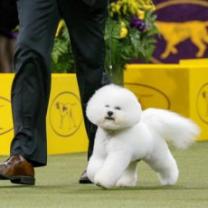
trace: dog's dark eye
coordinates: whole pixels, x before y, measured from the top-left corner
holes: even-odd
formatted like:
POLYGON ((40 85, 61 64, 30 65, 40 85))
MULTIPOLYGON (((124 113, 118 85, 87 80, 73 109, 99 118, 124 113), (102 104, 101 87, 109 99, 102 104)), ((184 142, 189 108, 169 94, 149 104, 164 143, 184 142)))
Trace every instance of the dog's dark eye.
POLYGON ((114 108, 117 110, 121 110, 121 107, 117 106, 114 108))
POLYGON ((105 105, 106 109, 107 108, 111 107, 109 105, 105 105))

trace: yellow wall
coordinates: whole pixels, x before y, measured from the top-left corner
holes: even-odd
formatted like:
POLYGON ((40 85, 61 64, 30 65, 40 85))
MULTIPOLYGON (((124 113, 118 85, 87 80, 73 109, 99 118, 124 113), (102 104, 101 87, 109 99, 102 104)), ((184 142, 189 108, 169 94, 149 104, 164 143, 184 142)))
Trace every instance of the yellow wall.
MULTIPOLYGON (((88 143, 83 121, 78 88, 75 74, 52 74, 52 87, 48 111, 47 118, 47 125, 48 147, 48 154, 58 154, 74 152, 86 152, 88 143)), ((13 74, 1 74, 0 77, 0 140, 0 155, 5 155, 9 154, 10 143, 13 136, 13 129, 11 112, 10 97, 10 91, 13 78, 13 74)))
MULTIPOLYGON (((138 97, 144 108, 153 107, 168 109, 175 111, 193 119, 200 125, 202 132, 199 140, 208 140, 208 60, 190 60, 182 61, 179 65, 173 64, 157 65, 153 64, 147 65, 128 65, 125 71, 125 86, 133 91, 138 97)), ((47 120, 48 150, 48 154, 58 154, 76 152, 86 152, 88 143, 83 121, 76 77, 74 74, 52 74, 52 88, 48 111, 47 120)), ((1 74, 0 79, 0 155, 5 155, 9 154, 10 143, 13 136, 13 130, 10 97, 10 91, 13 78, 13 74, 1 74)))
POLYGON ((9 146, 11 139, 13 135, 13 128, 11 112, 10 97, 10 93, 11 83, 13 79, 13 75, 7 74, 1 74, 0 77, 0 154, 8 154, 10 146, 9 146))
POLYGON ((157 65, 153 64, 147 65, 128 65, 125 71, 125 86, 133 91, 138 97, 141 102, 144 109, 150 107, 155 107, 167 109, 177 112, 183 115, 191 118, 198 123, 202 131, 199 140, 208 140, 208 60, 187 60, 182 61, 180 65, 172 64, 157 65))

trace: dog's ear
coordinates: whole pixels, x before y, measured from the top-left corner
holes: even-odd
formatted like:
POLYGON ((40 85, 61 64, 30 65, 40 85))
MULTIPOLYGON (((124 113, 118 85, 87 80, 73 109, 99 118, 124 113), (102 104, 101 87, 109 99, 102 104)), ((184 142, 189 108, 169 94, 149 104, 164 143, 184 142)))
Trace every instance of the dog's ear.
POLYGON ((101 108, 101 105, 99 97, 98 98, 97 93, 95 93, 89 100, 86 106, 86 115, 90 122, 91 121, 93 124, 97 125, 97 122, 99 114, 100 109, 98 108, 101 108))

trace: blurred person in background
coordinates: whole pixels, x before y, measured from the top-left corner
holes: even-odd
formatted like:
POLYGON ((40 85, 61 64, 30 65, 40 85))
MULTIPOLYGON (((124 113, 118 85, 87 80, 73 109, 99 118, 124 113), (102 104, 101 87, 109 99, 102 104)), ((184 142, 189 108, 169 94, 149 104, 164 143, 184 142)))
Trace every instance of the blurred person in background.
MULTIPOLYGON (((35 185, 35 175, 34 168, 47 165, 46 116, 51 86, 50 59, 54 38, 59 20, 63 18, 68 28, 72 45, 76 66, 76 71, 83 110, 85 125, 89 140, 88 159, 91 155, 93 147, 96 128, 86 119, 85 112, 86 105, 89 99, 96 90, 103 85, 103 77, 105 53, 105 45, 104 36, 105 22, 107 15, 107 10, 108 0, 17 0, 17 4, 20 26, 14 59, 14 69, 16 74, 13 82, 11 96, 12 94, 12 107, 14 126, 14 136, 11 145, 11 150, 10 157, 4 162, 0 164, 0 180, 9 180, 13 183, 31 185, 35 185)), ((84 172, 79 182, 82 183, 91 183, 84 172)))
POLYGON ((17 11, 16 0, 1 0, 0 3, 0 72, 3 72, 8 73, 12 71, 12 64, 15 47, 17 33, 15 30, 18 24, 18 16, 17 11))

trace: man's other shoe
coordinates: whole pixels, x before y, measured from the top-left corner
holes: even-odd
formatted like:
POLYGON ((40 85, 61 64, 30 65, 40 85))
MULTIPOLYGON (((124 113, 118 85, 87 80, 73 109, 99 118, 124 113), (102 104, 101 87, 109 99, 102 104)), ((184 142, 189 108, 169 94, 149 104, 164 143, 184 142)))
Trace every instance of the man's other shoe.
POLYGON ((79 183, 82 184, 91 184, 92 183, 89 179, 87 175, 86 169, 82 174, 79 180, 79 183))
POLYGON ((19 184, 34 185, 35 183, 34 173, 34 169, 31 163, 28 162, 23 156, 19 155, 11 155, 9 159, 4 162, 0 164, 0 180, 9 180, 13 183, 19 184))

